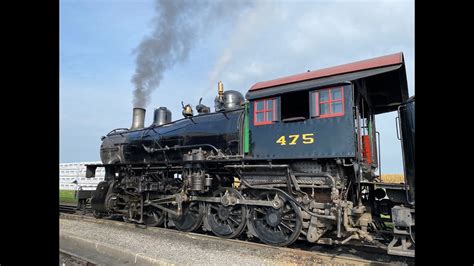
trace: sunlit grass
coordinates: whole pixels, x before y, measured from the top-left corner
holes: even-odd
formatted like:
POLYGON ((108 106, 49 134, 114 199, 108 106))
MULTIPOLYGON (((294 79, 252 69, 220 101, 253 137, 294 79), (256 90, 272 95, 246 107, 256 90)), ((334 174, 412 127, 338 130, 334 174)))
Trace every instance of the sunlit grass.
POLYGON ((60 203, 75 203, 77 202, 75 198, 75 191, 73 190, 60 190, 59 199, 60 203))
POLYGON ((382 182, 389 183, 395 183, 399 184, 400 183, 404 183, 404 175, 402 174, 382 174, 381 178, 382 182))

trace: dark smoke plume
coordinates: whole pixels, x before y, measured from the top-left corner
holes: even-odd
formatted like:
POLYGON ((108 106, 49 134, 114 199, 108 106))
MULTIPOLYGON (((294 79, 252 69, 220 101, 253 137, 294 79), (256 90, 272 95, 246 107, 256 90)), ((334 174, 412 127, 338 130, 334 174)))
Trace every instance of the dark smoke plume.
POLYGON ((194 44, 203 35, 203 31, 211 28, 216 23, 220 23, 232 19, 238 14, 241 9, 250 5, 249 3, 241 1, 203 1, 181 0, 155 0, 155 6, 156 16, 153 21, 154 28, 150 36, 144 38, 134 52, 136 55, 136 70, 131 81, 135 85, 133 106, 144 108, 149 104, 151 92, 159 86, 165 70, 171 67, 178 62, 182 62, 187 59, 189 53, 194 44))

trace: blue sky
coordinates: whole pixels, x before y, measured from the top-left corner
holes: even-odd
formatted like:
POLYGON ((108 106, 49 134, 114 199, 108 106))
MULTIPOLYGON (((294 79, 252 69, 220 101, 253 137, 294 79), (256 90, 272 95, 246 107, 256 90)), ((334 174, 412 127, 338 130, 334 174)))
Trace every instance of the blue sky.
MULTIPOLYGON (((206 105, 213 106, 213 98, 216 92, 217 81, 222 80, 226 89, 233 89, 245 93, 254 83, 279 77, 389 54, 402 51, 405 56, 410 97, 414 92, 414 1, 258 1, 250 8, 244 9, 233 19, 219 21, 207 28, 195 42, 188 57, 167 70, 159 87, 152 94, 151 104, 147 108, 146 125, 151 124, 153 108, 166 105, 173 113, 173 119, 180 119, 181 101, 195 106, 201 96, 206 105)), ((131 126, 133 85, 130 80, 135 70, 135 56, 133 52, 143 38, 153 30, 154 1, 84 0, 80 1, 60 0, 60 163, 99 160, 100 137, 115 128, 131 126)), ((376 123, 381 135, 382 172, 400 174, 403 170, 400 144, 396 138, 395 125, 395 112, 376 116, 376 123)))

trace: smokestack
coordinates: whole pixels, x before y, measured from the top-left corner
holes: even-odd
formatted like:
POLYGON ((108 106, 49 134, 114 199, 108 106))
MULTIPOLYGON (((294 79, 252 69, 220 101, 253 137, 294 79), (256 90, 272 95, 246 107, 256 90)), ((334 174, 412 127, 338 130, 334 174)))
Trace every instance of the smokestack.
POLYGON ((144 128, 144 126, 145 114, 146 110, 142 108, 133 108, 133 116, 132 125, 130 129, 133 130, 144 128))

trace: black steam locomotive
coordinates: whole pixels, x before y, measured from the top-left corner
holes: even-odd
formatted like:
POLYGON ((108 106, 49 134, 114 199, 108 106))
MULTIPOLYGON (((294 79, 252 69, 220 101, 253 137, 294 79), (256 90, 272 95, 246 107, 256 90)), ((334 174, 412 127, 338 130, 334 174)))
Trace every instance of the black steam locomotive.
POLYGON ((190 105, 183 106, 183 119, 171 122, 171 111, 163 107, 155 109, 153 124, 144 128, 145 109, 134 108, 132 125, 130 129, 116 129, 103 137, 100 152, 102 164, 87 165, 87 177, 94 177, 96 167, 105 167, 105 180, 98 185, 90 202, 97 218, 119 213, 126 221, 153 226, 174 227, 182 231, 205 230, 223 238, 256 237, 266 244, 278 246, 290 245, 298 239, 319 244, 344 244, 356 241, 385 248, 391 255, 414 256, 415 233, 414 214, 415 199, 414 166, 414 97, 409 99, 403 53, 390 55, 259 83, 252 86, 244 98, 238 91, 225 91, 219 81, 214 113, 200 102, 195 116, 190 105), (405 184, 385 184, 380 181, 380 144, 374 115, 398 110, 405 169, 405 184))

